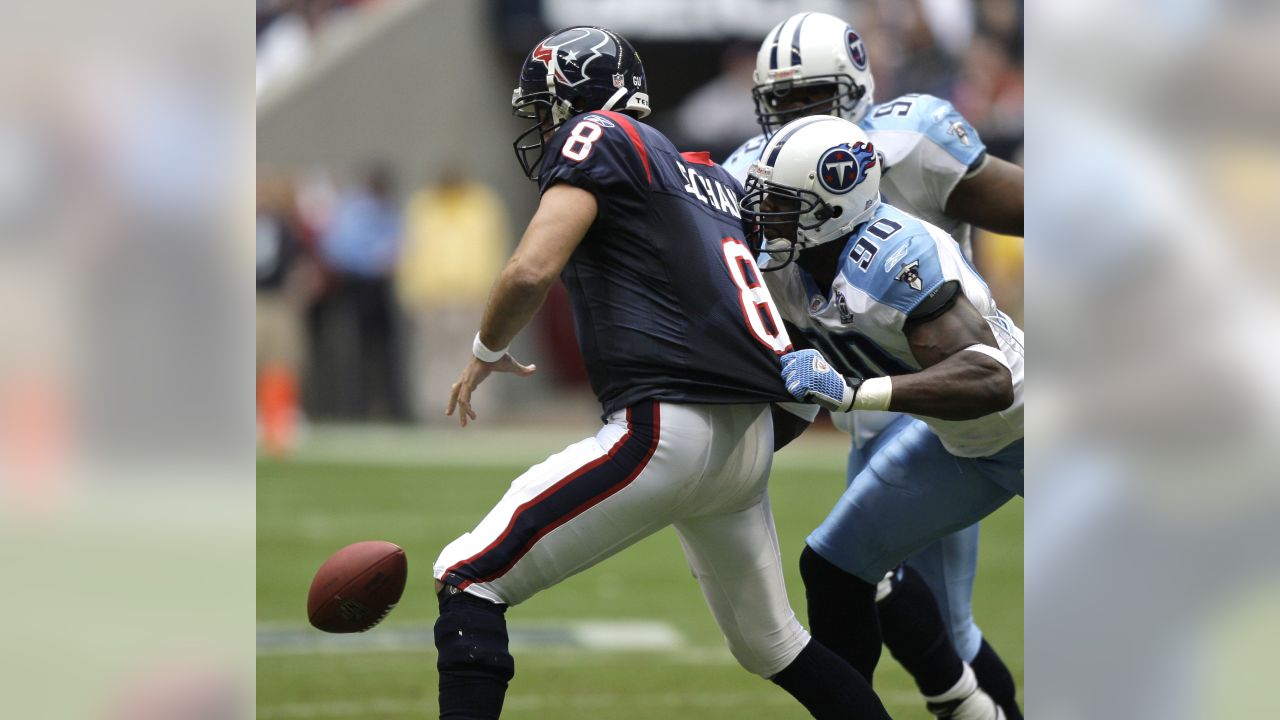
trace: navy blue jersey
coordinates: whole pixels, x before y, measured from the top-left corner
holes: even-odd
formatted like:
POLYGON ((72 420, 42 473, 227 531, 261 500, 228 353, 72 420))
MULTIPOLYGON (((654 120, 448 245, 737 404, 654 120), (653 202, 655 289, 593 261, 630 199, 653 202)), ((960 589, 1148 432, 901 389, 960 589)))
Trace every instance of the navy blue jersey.
POLYGON ((592 386, 607 414, 645 400, 709 404, 758 403, 790 399, 781 380, 778 356, 790 348, 790 341, 746 244, 738 204, 742 186, 704 154, 681 154, 661 133, 624 115, 600 110, 570 119, 548 141, 539 179, 542 191, 561 181, 591 191, 598 203, 597 218, 561 273, 571 298, 576 331, 592 386))

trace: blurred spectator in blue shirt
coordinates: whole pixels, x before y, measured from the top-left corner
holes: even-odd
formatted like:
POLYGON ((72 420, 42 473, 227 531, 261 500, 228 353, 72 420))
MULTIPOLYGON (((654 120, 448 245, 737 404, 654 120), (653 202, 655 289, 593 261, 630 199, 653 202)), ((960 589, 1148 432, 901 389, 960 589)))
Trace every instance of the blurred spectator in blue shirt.
POLYGON ((410 417, 402 359, 400 319, 393 295, 393 279, 401 242, 401 211, 394 197, 389 167, 376 165, 360 183, 344 191, 337 200, 327 226, 320 232, 319 253, 333 277, 333 290, 320 309, 320 341, 318 345, 323 377, 318 409, 321 415, 348 418, 385 418, 407 421, 410 417))
POLYGON ((344 191, 338 200, 330 224, 321 237, 321 252, 328 265, 338 273, 369 279, 386 278, 392 273, 398 254, 401 236, 401 214, 392 200, 389 171, 383 167, 376 167, 363 185, 355 185, 344 191))

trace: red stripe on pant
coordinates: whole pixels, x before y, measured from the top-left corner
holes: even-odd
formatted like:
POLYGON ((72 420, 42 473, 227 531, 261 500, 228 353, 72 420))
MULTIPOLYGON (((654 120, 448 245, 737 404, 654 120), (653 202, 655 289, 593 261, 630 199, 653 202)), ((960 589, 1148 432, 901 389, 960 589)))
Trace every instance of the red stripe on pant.
POLYGON ((627 431, 611 448, 607 454, 580 467, 561 480, 517 508, 507 526, 497 539, 473 556, 451 566, 442 577, 446 583, 455 584, 460 591, 473 583, 484 583, 500 578, 525 556, 541 538, 628 486, 646 467, 656 450, 660 435, 660 416, 659 403, 653 403, 652 437, 641 459, 624 477, 542 527, 519 547, 512 557, 500 568, 476 578, 449 577, 460 569, 481 560, 489 553, 500 547, 513 531, 524 514, 550 500, 559 492, 568 488, 575 481, 586 476, 614 459, 635 436, 631 407, 627 411, 627 431))

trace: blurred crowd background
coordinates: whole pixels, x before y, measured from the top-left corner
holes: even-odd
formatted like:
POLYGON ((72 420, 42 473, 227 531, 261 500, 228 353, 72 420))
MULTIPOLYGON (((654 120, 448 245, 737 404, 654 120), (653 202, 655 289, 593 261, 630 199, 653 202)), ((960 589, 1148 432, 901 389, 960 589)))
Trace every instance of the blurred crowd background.
MULTIPOLYGON (((297 435, 298 419, 441 422, 449 385, 463 366, 492 281, 515 243, 536 202, 537 190, 521 176, 509 150, 520 123, 510 117, 508 99, 523 57, 542 36, 562 25, 592 23, 612 28, 632 40, 645 63, 654 111, 648 120, 683 149, 708 150, 720 160, 758 131, 751 96, 758 43, 772 26, 798 10, 823 10, 850 20, 866 40, 881 102, 909 92, 947 97, 974 124, 992 154, 1020 163, 1023 143, 1022 8, 1015 0, 882 0, 867 2, 650 3, 642 15, 626 3, 549 0, 497 0, 487 3, 396 3, 373 0, 259 0, 257 28, 259 155, 257 217, 258 363, 261 430, 268 449, 285 450, 297 435)), ((557 286, 543 311, 516 346, 520 358, 537 362, 541 371, 529 383, 496 383, 479 398, 490 419, 520 420, 531 405, 541 409, 589 397, 563 290, 557 286)), ((1021 319, 1021 239, 986 237, 977 241, 978 261, 1006 311, 1021 319)))

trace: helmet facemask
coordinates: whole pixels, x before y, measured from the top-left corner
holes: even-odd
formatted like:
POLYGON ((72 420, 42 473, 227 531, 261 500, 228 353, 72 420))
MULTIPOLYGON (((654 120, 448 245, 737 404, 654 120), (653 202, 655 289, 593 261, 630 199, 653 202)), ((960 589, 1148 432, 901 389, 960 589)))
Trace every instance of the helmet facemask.
POLYGON ((550 91, 522 94, 521 88, 516 88, 513 92, 512 103, 512 112, 515 117, 534 122, 513 141, 513 147, 523 171, 530 180, 538 181, 545 143, 559 126, 575 113, 574 107, 550 91))
POLYGON ((843 211, 842 207, 829 205, 816 192, 772 183, 750 175, 745 185, 746 193, 740 202, 743 219, 753 227, 748 238, 752 245, 770 256, 770 261, 762 270, 766 272, 779 270, 794 261, 799 251, 820 243, 816 232, 830 220, 839 217, 843 211))
POLYGON ((831 115, 855 121, 861 118, 853 115, 861 110, 860 102, 867 93, 867 88, 858 84, 848 75, 810 76, 801 80, 783 80, 759 84, 753 87, 752 93, 758 122, 766 137, 770 137, 784 125, 793 120, 814 115, 831 115))

